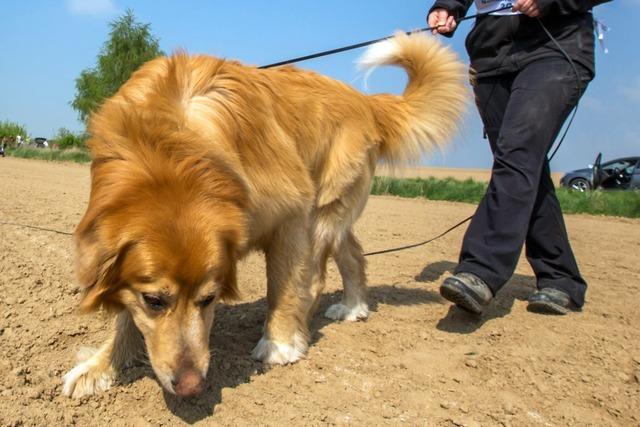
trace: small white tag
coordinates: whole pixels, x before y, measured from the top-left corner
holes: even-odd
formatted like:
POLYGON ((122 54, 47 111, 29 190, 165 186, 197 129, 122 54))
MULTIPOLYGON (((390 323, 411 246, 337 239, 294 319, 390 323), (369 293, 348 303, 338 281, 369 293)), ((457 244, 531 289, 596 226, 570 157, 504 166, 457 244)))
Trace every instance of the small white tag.
POLYGON ((487 13, 498 16, 503 15, 517 15, 521 12, 513 12, 511 8, 514 2, 510 0, 475 0, 476 9, 479 14, 483 14, 487 13))

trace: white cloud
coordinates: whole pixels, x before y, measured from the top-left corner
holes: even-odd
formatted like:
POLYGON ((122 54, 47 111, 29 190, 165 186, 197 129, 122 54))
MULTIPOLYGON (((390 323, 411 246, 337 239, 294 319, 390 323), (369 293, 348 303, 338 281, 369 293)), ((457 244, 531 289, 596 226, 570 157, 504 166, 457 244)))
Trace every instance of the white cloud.
POLYGON ((97 16, 106 14, 110 14, 116 11, 116 8, 112 0, 66 0, 67 9, 73 14, 80 15, 88 15, 97 16))

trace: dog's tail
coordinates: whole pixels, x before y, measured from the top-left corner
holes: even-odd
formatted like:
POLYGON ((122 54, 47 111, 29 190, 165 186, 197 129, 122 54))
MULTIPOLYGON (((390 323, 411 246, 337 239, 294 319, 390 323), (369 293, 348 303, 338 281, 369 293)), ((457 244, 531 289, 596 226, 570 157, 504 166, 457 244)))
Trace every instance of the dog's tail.
POLYGON ((400 66, 406 70, 409 80, 402 96, 386 95, 375 95, 371 97, 374 113, 382 139, 380 149, 381 158, 393 163, 411 160, 417 161, 422 153, 441 147, 452 137, 468 99, 467 90, 464 84, 465 74, 465 67, 454 52, 437 41, 434 37, 421 34, 413 34, 409 36, 403 33, 396 33, 394 37, 374 45, 368 49, 359 61, 359 65, 371 71, 377 66, 386 64, 400 66))

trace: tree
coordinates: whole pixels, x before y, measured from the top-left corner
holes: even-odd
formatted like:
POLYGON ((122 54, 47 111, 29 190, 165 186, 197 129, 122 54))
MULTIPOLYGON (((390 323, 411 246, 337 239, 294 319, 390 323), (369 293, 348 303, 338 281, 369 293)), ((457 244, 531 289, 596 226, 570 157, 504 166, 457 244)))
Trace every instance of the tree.
POLYGON ((98 56, 96 66, 82 71, 76 81, 76 95, 71 105, 78 113, 81 120, 86 123, 90 113, 96 110, 104 100, 114 94, 136 69, 149 60, 165 54, 160 50, 158 39, 151 34, 150 25, 137 22, 132 10, 128 9, 124 15, 110 23, 111 30, 109 40, 104 43, 98 56))

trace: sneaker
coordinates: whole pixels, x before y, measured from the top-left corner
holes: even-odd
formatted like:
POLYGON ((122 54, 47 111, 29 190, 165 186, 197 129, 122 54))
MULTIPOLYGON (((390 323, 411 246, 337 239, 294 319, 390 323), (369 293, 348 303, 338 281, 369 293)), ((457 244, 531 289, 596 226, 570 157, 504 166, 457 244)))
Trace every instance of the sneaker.
POLYGON ((553 314, 564 315, 568 313, 572 310, 577 310, 577 309, 566 292, 553 288, 548 287, 539 290, 529 297, 527 309, 532 312, 544 314, 553 314))
POLYGON ((470 312, 476 314, 481 314, 493 297, 492 291, 484 281, 474 274, 470 273, 461 272, 445 279, 440 288, 440 294, 446 299, 452 302, 457 306, 470 312))

